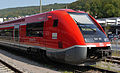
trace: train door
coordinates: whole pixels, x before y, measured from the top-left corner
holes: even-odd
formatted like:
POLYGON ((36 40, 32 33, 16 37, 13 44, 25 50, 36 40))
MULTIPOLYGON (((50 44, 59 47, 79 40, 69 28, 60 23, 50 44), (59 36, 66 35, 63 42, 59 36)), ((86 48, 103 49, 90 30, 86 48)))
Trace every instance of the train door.
POLYGON ((46 46, 45 44, 46 47, 55 48, 59 48, 59 41, 60 37, 59 39, 58 25, 58 21, 57 17, 54 16, 50 14, 47 14, 47 20, 45 24, 45 42, 46 46))
POLYGON ((19 24, 18 24, 14 26, 14 41, 18 43, 19 41, 19 24))
POLYGON ((44 25, 45 27, 44 26, 44 30, 43 34, 44 33, 45 44, 46 50, 50 45, 49 46, 50 42, 51 34, 49 27, 50 29, 52 24, 52 19, 47 18, 47 14, 46 16, 46 20, 47 20, 44 25))

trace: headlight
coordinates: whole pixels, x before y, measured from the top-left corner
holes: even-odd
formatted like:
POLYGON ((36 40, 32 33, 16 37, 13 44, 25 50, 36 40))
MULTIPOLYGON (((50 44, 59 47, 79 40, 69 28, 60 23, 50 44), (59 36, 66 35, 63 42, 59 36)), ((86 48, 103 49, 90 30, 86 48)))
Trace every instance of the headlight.
POLYGON ((98 40, 100 38, 94 38, 94 40, 98 40))
POLYGON ((101 38, 94 38, 94 40, 98 40, 101 41, 103 39, 101 38))

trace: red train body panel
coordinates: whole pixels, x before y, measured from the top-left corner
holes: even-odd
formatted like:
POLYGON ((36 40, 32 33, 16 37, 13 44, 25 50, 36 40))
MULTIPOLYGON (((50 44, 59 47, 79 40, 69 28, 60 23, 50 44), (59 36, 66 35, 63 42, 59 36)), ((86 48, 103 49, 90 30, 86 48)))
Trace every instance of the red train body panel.
POLYGON ((100 25, 93 17, 86 13, 81 11, 76 11, 68 9, 60 9, 62 10, 57 10, 40 14, 34 15, 20 19, 15 20, 7 22, 1 23, 0 28, 0 35, 1 43, 5 43, 9 44, 13 43, 20 46, 26 47, 27 48, 23 50, 27 50, 28 48, 41 49, 46 51, 46 54, 49 58, 54 59, 58 61, 58 60, 62 62, 74 64, 78 64, 89 60, 92 59, 91 56, 93 56, 91 51, 93 51, 94 47, 96 52, 97 51, 99 50, 99 55, 97 55, 97 57, 100 55, 101 58, 101 50, 107 50, 107 52, 105 51, 109 55, 105 54, 105 56, 110 56, 111 54, 110 46, 111 46, 109 41, 107 41, 107 38, 104 31, 100 25), (94 33, 97 38, 94 38, 95 37, 91 35, 92 34, 88 35, 90 31, 94 36, 94 33), (85 19, 82 21, 78 19, 82 17, 85 19), (3 40, 2 37, 9 37, 9 40, 8 38, 3 40), (92 42, 91 42, 87 40, 91 40, 88 37, 92 38, 92 40, 92 42), (101 36, 97 36, 97 34, 102 34, 101 36), (89 25, 90 22, 93 25, 89 25), (83 22, 85 20, 88 20, 88 21, 83 22), (82 22, 83 23, 79 23, 78 25, 78 22, 82 22), (84 23, 89 23, 85 25, 84 23), (93 48, 92 50, 89 49, 93 48), (98 47, 99 49, 97 49, 98 47), (92 27, 94 28, 91 28, 92 27))

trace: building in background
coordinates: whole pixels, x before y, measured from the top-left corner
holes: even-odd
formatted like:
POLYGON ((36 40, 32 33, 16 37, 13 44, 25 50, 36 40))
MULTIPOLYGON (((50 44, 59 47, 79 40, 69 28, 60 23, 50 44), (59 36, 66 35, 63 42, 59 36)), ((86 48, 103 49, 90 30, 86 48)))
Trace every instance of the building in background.
POLYGON ((97 19, 97 22, 100 23, 102 27, 103 27, 109 38, 119 38, 120 40, 120 17, 112 17, 110 18, 105 18, 97 19))
POLYGON ((2 18, 0 18, 0 23, 4 21, 4 19, 2 18))

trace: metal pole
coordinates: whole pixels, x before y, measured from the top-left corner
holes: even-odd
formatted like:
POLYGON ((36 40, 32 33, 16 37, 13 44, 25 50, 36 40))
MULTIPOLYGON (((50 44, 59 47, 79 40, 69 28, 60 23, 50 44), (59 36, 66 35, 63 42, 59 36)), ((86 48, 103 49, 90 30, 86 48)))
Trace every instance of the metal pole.
POLYGON ((42 13, 42 1, 40 0, 40 13, 42 13))
POLYGON ((118 48, 118 29, 116 29, 116 51, 118 48))
POLYGON ((104 28, 105 30, 106 35, 107 33, 107 27, 106 29, 108 22, 106 18, 105 22, 105 26, 104 28))
MULTIPOLYGON (((117 55, 118 47, 118 29, 116 28, 116 53, 117 55)), ((116 27, 118 25, 118 19, 116 19, 116 27)))
POLYGON ((66 9, 68 9, 67 5, 66 4, 66 9))

